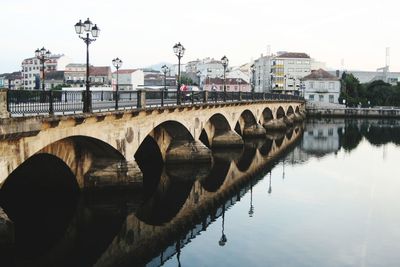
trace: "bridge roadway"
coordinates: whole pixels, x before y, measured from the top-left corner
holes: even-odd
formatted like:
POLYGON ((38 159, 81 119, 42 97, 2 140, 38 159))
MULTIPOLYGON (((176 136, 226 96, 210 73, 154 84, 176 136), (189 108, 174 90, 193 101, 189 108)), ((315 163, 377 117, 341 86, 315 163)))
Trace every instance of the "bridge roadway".
POLYGON ((211 161, 211 148, 237 147, 243 145, 243 137, 265 136, 268 131, 283 129, 297 121, 303 120, 305 113, 304 100, 255 100, 255 101, 199 103, 176 106, 141 108, 120 111, 76 114, 62 116, 54 115, 0 119, 0 126, 0 186, 3 186, 8 176, 27 160, 36 155, 43 153, 54 155, 62 160, 72 171, 75 176, 80 187, 84 188, 90 185, 90 181, 85 180, 85 175, 91 171, 95 164, 102 159, 113 157, 117 160, 133 161, 138 160, 151 160, 145 156, 154 152, 160 154, 163 161, 167 163, 207 162, 211 161))

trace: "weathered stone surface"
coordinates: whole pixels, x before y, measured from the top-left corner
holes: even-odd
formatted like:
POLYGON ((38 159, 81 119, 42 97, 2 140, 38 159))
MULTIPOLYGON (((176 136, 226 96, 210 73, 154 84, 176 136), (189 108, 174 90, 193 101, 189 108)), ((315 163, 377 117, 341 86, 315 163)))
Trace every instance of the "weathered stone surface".
POLYGON ((7 89, 0 89, 0 118, 9 118, 10 116, 10 115, 7 109, 7 89))
POLYGON ((287 126, 293 126, 294 122, 294 114, 292 114, 286 117, 284 117, 284 121, 287 126))
POLYGON ((266 129, 260 125, 258 124, 255 125, 251 127, 245 128, 244 128, 243 132, 243 136, 246 137, 261 137, 265 136, 266 132, 266 129))
POLYGON ((0 248, 3 247, 8 247, 14 244, 14 228, 13 223, 8 217, 2 209, 0 207, 0 248))
POLYGON ((244 143, 243 140, 240 135, 239 136, 236 132, 229 130, 231 131, 227 131, 222 134, 215 136, 212 143, 213 148, 232 147, 239 147, 243 146, 244 143))
POLYGON ((263 124, 263 126, 267 131, 270 130, 274 131, 277 130, 281 130, 286 129, 287 126, 283 119, 274 119, 276 120, 271 120, 263 124))
POLYGON ((206 147, 202 142, 196 141, 189 142, 182 140, 178 141, 175 141, 171 143, 167 151, 166 156, 166 163, 179 163, 200 162, 211 162, 211 150, 206 147))

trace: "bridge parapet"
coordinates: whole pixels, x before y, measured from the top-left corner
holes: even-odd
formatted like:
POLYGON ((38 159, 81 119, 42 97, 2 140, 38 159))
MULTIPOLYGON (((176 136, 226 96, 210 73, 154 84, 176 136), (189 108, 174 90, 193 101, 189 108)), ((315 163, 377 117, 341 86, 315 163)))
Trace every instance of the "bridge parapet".
POLYGON ((10 113, 8 112, 7 101, 7 89, 0 89, 0 119, 8 118, 10 117, 10 113))

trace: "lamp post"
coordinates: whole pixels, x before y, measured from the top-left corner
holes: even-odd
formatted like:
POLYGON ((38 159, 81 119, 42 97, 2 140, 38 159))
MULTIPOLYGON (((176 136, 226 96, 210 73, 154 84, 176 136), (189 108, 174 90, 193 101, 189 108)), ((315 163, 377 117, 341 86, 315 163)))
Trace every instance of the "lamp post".
POLYGON ((42 90, 45 91, 45 62, 49 59, 51 54, 49 50, 46 50, 43 46, 41 49, 37 49, 35 50, 35 54, 36 58, 38 58, 41 64, 42 78, 42 90))
POLYGON ((123 61, 117 57, 118 58, 114 58, 112 61, 113 66, 116 68, 117 74, 116 83, 115 100, 115 109, 118 110, 119 91, 119 69, 122 65, 123 61))
POLYGON ((169 70, 168 66, 164 65, 161 67, 161 70, 164 75, 164 91, 167 91, 166 84, 166 79, 167 73, 169 70))
POLYGON ((224 93, 224 103, 226 100, 226 70, 229 63, 229 62, 228 58, 224 55, 221 59, 222 64, 224 69, 223 81, 224 81, 223 87, 224 93))
POLYGON ((180 86, 180 62, 182 57, 183 57, 185 50, 185 49, 181 43, 179 42, 173 46, 173 50, 175 54, 178 58, 178 68, 177 85, 177 105, 180 105, 181 103, 180 86))
POLYGON ((97 38, 99 34, 100 30, 97 26, 97 24, 96 23, 93 27, 93 23, 88 19, 84 22, 82 23, 81 19, 79 22, 75 24, 75 30, 79 37, 79 38, 83 40, 86 45, 86 87, 84 99, 83 112, 91 112, 92 110, 90 93, 89 70, 89 45, 97 39, 94 38, 97 38), (82 36, 80 35, 85 33, 83 32, 86 32, 86 36, 82 36), (90 37, 90 32, 92 36, 92 38, 90 38, 90 37))
POLYGON ((255 89, 255 73, 256 69, 254 64, 253 63, 250 67, 252 74, 252 93, 254 93, 255 89))

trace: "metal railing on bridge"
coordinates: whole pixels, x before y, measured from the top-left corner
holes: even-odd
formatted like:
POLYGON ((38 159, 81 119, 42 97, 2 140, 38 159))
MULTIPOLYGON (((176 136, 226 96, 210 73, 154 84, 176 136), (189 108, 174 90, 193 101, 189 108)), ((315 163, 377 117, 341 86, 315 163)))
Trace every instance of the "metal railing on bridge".
MULTIPOLYGON (((117 93, 114 91, 90 91, 90 105, 92 112, 99 112, 142 108, 151 107, 176 106, 178 102, 182 105, 205 103, 246 102, 251 101, 277 100, 288 101, 292 100, 296 101, 305 99, 298 96, 281 94, 252 92, 235 92, 209 91, 182 91, 178 93, 177 91, 151 90, 140 90, 136 91, 120 91, 117 93), (180 101, 178 101, 178 95, 180 95, 180 101)), ((85 96, 85 91, 42 91, 20 90, 7 90, 7 110, 13 116, 25 116, 39 114, 67 114, 82 113, 83 111, 85 96)))

